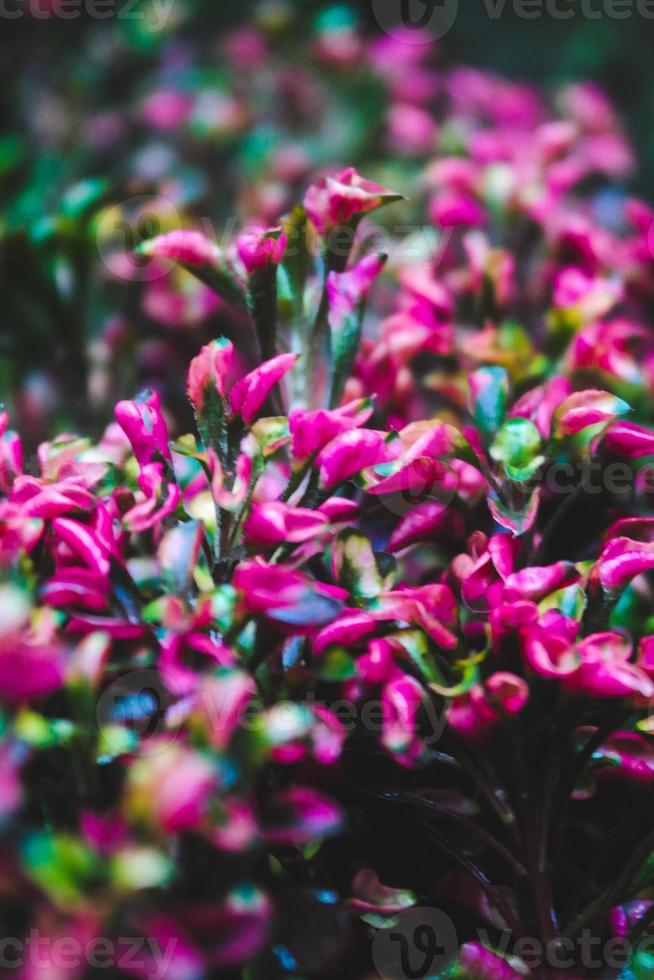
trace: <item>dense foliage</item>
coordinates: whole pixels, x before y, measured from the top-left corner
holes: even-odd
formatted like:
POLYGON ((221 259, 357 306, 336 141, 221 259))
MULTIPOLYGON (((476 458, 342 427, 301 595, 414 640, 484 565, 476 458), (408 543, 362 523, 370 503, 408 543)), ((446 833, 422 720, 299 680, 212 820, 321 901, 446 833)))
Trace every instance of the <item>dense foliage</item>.
POLYGON ((28 254, 45 290, 34 296, 78 360, 61 393, 17 376, 14 414, 0 413, 0 915, 5 936, 43 940, 17 971, 21 979, 125 976, 171 978, 373 977, 376 939, 412 906, 439 908, 454 922, 460 945, 442 977, 651 977, 647 940, 654 921, 654 726, 649 711, 654 693, 654 404, 653 268, 654 210, 618 190, 633 158, 611 105, 593 84, 566 88, 552 108, 532 89, 469 69, 434 72, 429 47, 386 36, 369 44, 346 24, 318 38, 315 54, 333 83, 276 59, 264 29, 245 29, 225 41, 232 65, 253 65, 232 94, 214 91, 212 78, 179 86, 175 65, 132 114, 94 120, 96 139, 120 140, 122 127, 165 135, 134 157, 157 178, 130 177, 131 198, 118 212, 131 247, 116 241, 116 212, 96 210, 105 187, 80 184, 28 231, 7 231, 16 261, 28 254), (165 143, 178 139, 180 156, 216 152, 216 134, 247 126, 282 87, 287 94, 262 164, 232 172, 243 218, 223 235, 201 218, 203 195, 188 194, 186 164, 175 183, 165 143), (363 175, 351 167, 317 169, 348 79, 365 76, 384 97, 380 139, 388 160, 363 175), (97 439, 55 430, 29 455, 46 404, 96 425, 109 398, 138 374, 167 383, 116 403, 115 419, 97 439), (64 965, 55 940, 119 945, 127 936, 144 938, 137 955, 64 965), (623 967, 606 958, 589 967, 578 940, 589 931, 605 952, 609 939, 628 939, 623 967), (114 310, 93 344, 84 341, 86 311, 103 316, 114 310), (309 154, 305 137, 319 116, 327 128, 309 154), (550 949, 549 962, 534 963, 523 941, 550 949), (182 376, 195 422, 177 401, 182 376), (150 340, 134 331, 145 310, 150 340), (16 433, 23 416, 30 440, 16 433))

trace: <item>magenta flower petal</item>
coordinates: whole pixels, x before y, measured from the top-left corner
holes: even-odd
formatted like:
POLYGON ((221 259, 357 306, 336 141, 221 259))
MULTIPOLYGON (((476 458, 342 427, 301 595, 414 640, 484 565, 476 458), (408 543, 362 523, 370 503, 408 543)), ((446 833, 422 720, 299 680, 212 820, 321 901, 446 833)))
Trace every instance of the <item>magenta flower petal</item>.
POLYGON ((617 537, 609 540, 603 550, 596 566, 599 572, 599 579, 603 588, 607 593, 615 595, 624 589, 634 577, 654 568, 654 543, 633 541, 624 537, 617 537))
POLYGON ((47 604, 56 607, 74 606, 98 612, 106 609, 108 604, 108 583, 105 576, 90 569, 78 568, 66 568, 60 570, 52 576, 42 591, 42 597, 47 604))
MULTIPOLYGON (((21 438, 14 432, 5 428, 0 434, 0 491, 9 494, 12 489, 14 482, 23 472, 23 450, 21 438)), ((2 417, 7 420, 6 412, 2 417)))
POLYGON ((199 354, 191 361, 187 378, 187 390, 189 398, 197 413, 203 413, 205 398, 208 390, 216 389, 221 398, 225 399, 227 392, 228 380, 233 369, 234 355, 233 344, 225 338, 219 338, 202 348, 199 354))
POLYGON ((52 523, 52 530, 56 539, 62 542, 91 570, 96 570, 103 575, 107 575, 110 567, 109 558, 106 547, 97 533, 89 527, 69 518, 62 517, 55 519, 52 523))
POLYGON ((376 209, 388 201, 397 200, 402 196, 363 178, 352 168, 348 168, 332 176, 323 177, 307 190, 304 200, 304 204, 307 214, 319 233, 324 236, 337 226, 350 222, 353 217, 364 214, 376 209))
POLYGON ((245 537, 251 543, 266 547, 285 542, 298 543, 309 540, 324 531, 328 524, 328 518, 319 512, 299 507, 293 507, 278 500, 254 505, 244 528, 245 537))
POLYGON ((288 244, 288 235, 280 227, 268 229, 253 227, 240 234, 237 241, 237 248, 239 256, 248 274, 251 275, 257 271, 281 263, 288 244))
POLYGON ((327 797, 315 790, 297 786, 276 794, 270 802, 264 815, 264 833, 266 840, 273 844, 300 847, 317 839, 334 835, 340 830, 344 818, 339 807, 327 797))
POLYGON ((463 945, 460 949, 458 963, 464 971, 467 980, 487 980, 491 977, 495 980, 520 980, 522 974, 516 970, 503 958, 498 954, 487 948, 478 942, 470 942, 463 945))
POLYGON ((558 408, 556 414, 557 421, 555 429, 557 436, 567 436, 576 434, 589 426, 612 421, 616 417, 629 411, 630 407, 627 403, 607 392, 592 389, 578 392, 569 396, 558 408))
POLYGON ((561 561, 549 566, 525 568, 508 576, 505 582, 505 586, 507 598, 511 597, 539 601, 551 593, 564 588, 579 580, 580 574, 572 562, 561 561))
POLYGON ((375 872, 370 868, 365 868, 357 873, 352 884, 352 897, 347 904, 349 909, 357 913, 374 912, 389 916, 404 909, 417 904, 417 897, 408 891, 383 885, 375 872))
POLYGON ((388 547, 391 552, 397 552, 413 544, 431 540, 439 540, 443 537, 448 540, 459 537, 463 534, 464 526, 461 516, 445 504, 434 501, 427 501, 410 509, 392 534, 388 547))
POLYGON ((143 393, 137 400, 118 402, 115 411, 116 420, 123 430, 129 440, 139 465, 144 465, 152 461, 157 452, 165 459, 170 459, 167 427, 161 412, 158 393, 151 391, 143 393))
POLYGON ((19 633, 8 633, 0 638, 0 701, 12 704, 34 700, 47 696, 60 688, 64 682, 65 663, 64 652, 61 646, 54 638, 46 640, 19 633))
POLYGON ((610 766, 600 771, 604 778, 617 779, 624 779, 630 782, 647 785, 654 782, 654 753, 651 740, 635 732, 623 731, 617 731, 602 744, 601 750, 602 754, 616 759, 619 763, 618 767, 610 766))
POLYGON ((402 756, 408 755, 414 747, 417 737, 417 715, 423 703, 425 695, 420 683, 408 675, 402 675, 384 685, 382 696, 382 743, 387 750, 402 756))
POLYGON ((366 468, 388 461, 389 453, 385 443, 385 434, 374 430, 350 430, 336 437, 320 452, 317 462, 320 467, 320 480, 325 489, 330 489, 348 480, 366 468))
POLYGON ((281 354, 263 363, 235 384, 230 393, 230 403, 232 412, 242 417, 247 423, 251 422, 265 401, 273 386, 295 365, 299 355, 291 354, 281 354))
POLYGON ((322 449, 337 436, 349 430, 362 426, 372 415, 373 407, 366 399, 359 399, 333 410, 324 409, 312 411, 304 409, 294 409, 289 416, 289 426, 292 438, 292 450, 294 459, 304 461, 322 449))
POLYGON ((217 248, 203 233, 192 230, 179 229, 168 232, 146 242, 140 246, 140 252, 150 257, 178 261, 191 266, 208 264, 217 266, 219 255, 217 248))
POLYGON ((641 457, 647 455, 654 454, 654 432, 636 424, 624 422, 618 422, 610 425, 603 438, 602 443, 606 450, 614 455, 628 459, 641 457))
POLYGON ((345 609, 339 617, 320 631, 314 640, 314 648, 318 654, 331 645, 349 646, 374 632, 377 626, 377 621, 370 613, 363 611, 357 611, 345 609))
POLYGON ((327 292, 329 301, 330 323, 332 330, 338 331, 366 298, 372 284, 382 271, 385 263, 385 257, 372 254, 365 257, 352 268, 344 272, 330 272, 327 281, 327 292))

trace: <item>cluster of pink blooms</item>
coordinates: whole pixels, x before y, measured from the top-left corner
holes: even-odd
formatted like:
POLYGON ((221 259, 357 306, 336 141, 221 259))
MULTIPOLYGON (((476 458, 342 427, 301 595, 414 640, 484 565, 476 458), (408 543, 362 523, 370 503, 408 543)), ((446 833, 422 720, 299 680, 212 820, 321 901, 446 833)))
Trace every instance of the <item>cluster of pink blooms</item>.
MULTIPOLYGON (((199 980, 254 962, 259 976, 336 975, 342 963, 358 964, 348 976, 373 977, 368 946, 382 920, 421 901, 466 911, 453 978, 541 976, 475 940, 477 928, 552 941, 591 925, 603 936, 627 937, 654 919, 647 859, 654 848, 646 805, 654 782, 654 589, 654 485, 647 459, 654 455, 653 210, 610 189, 631 167, 631 154, 609 102, 591 85, 567 89, 554 119, 532 90, 467 69, 435 77, 420 46, 387 38, 364 50, 392 93, 386 128, 390 152, 432 157, 413 184, 411 201, 349 167, 306 180, 303 205, 284 215, 286 187, 305 180, 302 162, 279 150, 282 189, 273 206, 250 202, 258 221, 224 251, 198 230, 169 230, 140 248, 153 263, 178 262, 173 275, 147 281, 143 300, 171 326, 220 307, 233 326, 195 353, 186 380, 198 432, 173 438, 177 425, 153 390, 120 404, 100 441, 60 434, 28 462, 7 414, 0 415, 0 788, 2 892, 25 909, 25 926, 49 937, 143 935, 168 951, 167 980, 199 980), (400 807, 419 841, 439 841, 428 889, 414 867, 388 876, 361 845, 383 807, 400 807), (383 219, 391 240, 409 212, 423 243, 382 256, 369 248, 370 221, 383 219), (294 902, 301 927, 335 933, 318 966, 287 920, 294 902), (433 113, 435 86, 448 110, 433 113), (331 855, 347 873, 329 873, 331 855)), ((179 92, 158 92, 142 108, 146 124, 180 128, 201 110, 179 92)), ((319 54, 340 68, 363 56, 356 35, 345 33, 319 54)), ((146 978, 160 966, 150 941, 139 965, 120 964, 126 974, 146 978)), ((252 33, 232 39, 233 49, 252 57, 260 40, 252 33)), ((56 980, 83 977, 83 970, 45 963, 56 980)), ((39 980, 44 966, 27 965, 20 980, 39 980)))

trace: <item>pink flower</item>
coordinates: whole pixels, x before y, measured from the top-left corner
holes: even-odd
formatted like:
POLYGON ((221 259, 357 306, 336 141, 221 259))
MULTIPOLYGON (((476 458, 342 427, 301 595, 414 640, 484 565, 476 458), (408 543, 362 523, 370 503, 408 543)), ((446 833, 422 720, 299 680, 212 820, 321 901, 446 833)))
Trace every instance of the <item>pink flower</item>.
POLYGON ((159 397, 155 391, 146 391, 134 401, 121 401, 116 405, 115 418, 129 440, 138 463, 142 466, 153 461, 157 453, 167 460, 171 459, 168 443, 168 430, 161 411, 159 397))
POLYGON ((553 416, 557 408, 567 397, 571 392, 571 382, 566 378, 557 376, 544 384, 533 388, 526 392, 513 406, 509 413, 510 418, 520 417, 530 419, 536 426, 543 439, 548 439, 551 433, 553 416))
POLYGON ((437 132, 437 126, 432 114, 422 108, 406 103, 395 103, 389 110, 387 122, 388 140, 393 150, 403 155, 407 155, 427 153, 433 147, 437 132))
POLYGON ((173 834, 191 828, 199 826, 207 812, 210 799, 219 786, 219 773, 210 758, 184 745, 168 743, 163 735, 162 742, 157 752, 154 738, 149 743, 149 754, 135 760, 128 770, 128 784, 126 802, 126 811, 138 819, 145 819, 167 834, 173 834))
POLYGON ((238 254, 249 276, 258 271, 281 263, 288 244, 288 235, 279 227, 268 229, 253 227, 243 232, 238 238, 237 243, 238 254))
POLYGON ((634 541, 626 537, 614 537, 607 541, 593 570, 598 575, 602 588, 611 595, 617 595, 625 588, 634 577, 654 568, 654 543, 648 542, 634 541))
POLYGON ((485 683, 475 685, 469 692, 454 699, 448 711, 448 724, 461 735, 472 740, 482 737, 495 726, 502 716, 519 714, 527 703, 529 695, 528 684, 521 678, 507 672, 497 672, 489 677, 485 683))
POLYGON ((620 764, 616 767, 608 766, 599 771, 604 778, 615 779, 623 779, 629 782, 647 784, 654 782, 654 756, 651 740, 640 734, 629 731, 615 731, 602 745, 600 751, 602 756, 607 756, 614 759, 620 764))
POLYGON ((572 562, 561 561, 551 565, 542 567, 529 567, 509 575, 505 580, 505 598, 509 601, 515 597, 535 601, 539 601, 551 593, 564 588, 579 580, 580 574, 572 562))
POLYGON ((321 705, 300 708, 295 725, 289 724, 288 713, 283 706, 273 707, 267 712, 265 722, 265 736, 273 744, 272 759, 280 764, 293 765, 312 756, 320 765, 331 765, 339 760, 346 736, 345 726, 332 711, 321 705))
POLYGON ((59 689, 64 684, 65 661, 64 650, 55 635, 55 623, 45 617, 42 622, 31 630, 22 630, 10 631, 0 636, 0 700, 12 704, 27 702, 45 697, 59 689))
POLYGON ((234 653, 225 645, 214 640, 208 635, 198 632, 190 632, 182 635, 169 635, 162 643, 158 666, 164 685, 175 695, 182 697, 195 692, 203 680, 203 672, 210 672, 219 667, 233 667, 238 663, 234 653))
POLYGON ((246 423, 251 422, 265 401, 270 391, 274 386, 296 363, 298 355, 290 353, 279 355, 265 362, 244 377, 235 384, 230 393, 230 400, 232 411, 242 417, 246 423))
POLYGON ((423 689, 417 681, 408 675, 402 674, 385 684, 382 694, 382 729, 381 742, 388 751, 408 762, 422 754, 423 744, 418 734, 417 717, 425 696, 423 689))
POLYGON ((618 379, 638 384, 643 383, 643 376, 651 375, 651 368, 653 356, 651 332, 646 328, 627 319, 619 318, 607 322, 591 323, 576 334, 566 354, 566 365, 569 370, 599 370, 607 373, 618 379))
POLYGON ((109 596, 109 588, 107 576, 87 568, 76 568, 72 567, 60 569, 49 579, 42 592, 42 598, 48 605, 58 608, 71 606, 98 612, 107 609, 109 596))
POLYGON ((293 507, 278 500, 254 505, 244 528, 245 538, 252 544, 266 547, 285 542, 298 543, 309 540, 326 529, 329 521, 326 516, 316 511, 300 507, 293 507))
MULTIPOLYGON (((201 679, 192 707, 192 715, 206 732, 210 744, 219 751, 225 750, 244 721, 246 710, 256 693, 256 684, 250 675, 241 670, 231 669, 211 674, 201 679)), ((215 648, 216 660, 226 661, 225 647, 215 648)))
POLYGON ((219 252, 215 244, 210 241, 204 234, 198 231, 180 229, 165 233, 143 243, 139 248, 139 252, 151 258, 174 260, 190 266, 217 265, 219 258, 219 252))
POLYGON ((95 529, 69 518, 61 517, 52 521, 52 530, 56 545, 62 545, 89 569, 104 575, 109 573, 111 553, 106 543, 95 529))
POLYGON ((576 645, 576 654, 580 660, 579 668, 565 680, 565 686, 570 689, 582 691, 586 694, 595 697, 627 697, 637 695, 647 698, 654 696, 654 683, 643 670, 629 661, 632 655, 632 645, 620 634, 611 632, 590 635, 576 645))
POLYGON ((650 900, 646 899, 638 900, 614 907, 609 915, 609 925, 613 935, 620 938, 627 939, 643 917, 647 913, 654 903, 650 900))
POLYGON ((372 284, 381 272, 386 260, 385 256, 372 254, 363 258, 352 268, 344 272, 333 271, 328 274, 327 281, 327 290, 329 301, 329 319, 332 330, 339 331, 345 324, 347 320, 361 305, 365 300, 372 284))
POLYGON ((603 437, 602 444, 606 451, 614 455, 629 459, 641 457, 647 455, 654 454, 654 432, 638 425, 626 422, 616 422, 609 427, 603 437))
POLYGON ((458 192, 442 192, 432 199, 429 209, 429 216, 434 225, 441 228, 450 227, 475 227, 484 225, 486 221, 486 215, 483 207, 473 196, 458 192))
POLYGON ((191 111, 192 105, 192 99, 190 95, 175 88, 170 88, 157 91, 148 96, 142 106, 141 112, 144 123, 158 130, 165 131, 175 130, 185 123, 191 111))
POLYGON ((241 506, 247 495, 252 473, 252 457, 242 452, 237 456, 234 478, 231 482, 231 487, 226 486, 227 478, 217 454, 213 449, 209 449, 207 454, 209 467, 212 475, 211 488, 215 502, 222 508, 226 510, 234 510, 241 506))
POLYGON ((28 553, 36 546, 42 535, 44 526, 42 520, 26 517, 22 512, 22 508, 15 504, 5 501, 0 501, 0 567, 10 565, 18 561, 22 553, 28 553))
POLYGON ((422 586, 401 588, 382 593, 376 607, 371 611, 374 618, 381 622, 386 622, 390 620, 405 622, 421 627, 436 644, 445 649, 455 649, 458 640, 448 627, 455 625, 457 612, 454 595, 445 584, 428 584, 422 586))
POLYGON ((188 396, 197 413, 202 413, 207 390, 214 388, 223 400, 227 394, 227 383, 233 368, 234 356, 233 344, 225 338, 219 338, 202 348, 199 354, 191 361, 188 372, 187 385, 188 396))
POLYGON ((541 617, 537 623, 528 623, 523 632, 523 646, 525 659, 529 667, 538 675, 549 678, 564 678, 573 675, 579 666, 579 657, 573 646, 579 629, 579 624, 554 610, 550 610, 541 617))
POLYGON ((165 471, 162 463, 152 463, 143 466, 138 478, 138 482, 145 499, 138 503, 125 514, 123 518, 125 526, 132 532, 143 532, 161 524, 164 519, 174 513, 181 502, 181 492, 177 484, 171 482, 165 485, 165 471))
POLYGON ((289 426, 292 438, 292 451, 294 459, 303 462, 321 450, 338 435, 361 426, 369 419, 373 412, 373 407, 366 399, 357 399, 332 410, 322 409, 311 411, 304 409, 294 409, 289 416, 289 426))
POLYGON ((553 301, 555 307, 575 310, 585 323, 601 317, 610 311, 621 298, 622 288, 618 282, 590 275, 574 265, 558 271, 555 281, 553 301))
POLYGON ((465 972, 465 976, 471 980, 486 980, 491 977, 495 980, 520 980, 523 974, 514 969, 507 960, 478 942, 470 942, 463 945, 459 952, 458 964, 465 972))
POLYGON ((232 343, 223 337, 205 346, 190 364, 187 384, 189 398, 198 414, 203 413, 208 392, 215 389, 220 397, 227 402, 232 413, 239 415, 248 423, 252 421, 274 386, 297 362, 297 354, 283 354, 266 361, 232 385, 230 376, 233 370, 234 352, 232 343))
POLYGON ((15 481, 23 472, 23 455, 22 442, 18 434, 7 428, 8 417, 6 413, 2 413, 0 425, 0 491, 9 494, 15 481))
POLYGON ((245 612, 264 615, 270 620, 288 628, 292 632, 311 631, 336 618, 342 607, 342 603, 347 594, 344 590, 317 582, 301 571, 282 565, 268 565, 260 559, 241 562, 234 574, 233 584, 239 593, 240 603, 245 612))
POLYGON ((337 618, 320 630, 314 641, 314 648, 317 654, 332 645, 337 645, 349 647, 373 633, 377 628, 377 621, 371 613, 353 609, 345 608, 337 618))
POLYGON ((387 549, 394 553, 421 542, 439 540, 443 538, 447 540, 456 539, 462 535, 464 526, 461 516, 450 508, 447 504, 436 501, 427 501, 411 508, 395 529, 392 535, 387 549))
POLYGON ((349 910, 360 914, 372 912, 387 916, 417 904, 417 898, 412 893, 383 885, 375 872, 370 868, 364 868, 356 874, 352 884, 352 898, 348 900, 347 905, 349 910))
POLYGON ((627 403, 607 392, 592 389, 574 393, 564 400, 557 409, 555 431, 559 437, 573 435, 592 425, 610 422, 618 416, 629 411, 630 407, 627 403))
POLYGON ((264 814, 264 834, 267 841, 277 845, 292 845, 298 848, 318 838, 330 836, 337 832, 341 825, 343 818, 340 808, 327 797, 315 790, 303 787, 296 786, 290 789, 278 793, 273 797, 264 814))
POLYGON ((351 430, 338 435, 322 449, 317 458, 317 463, 320 468, 320 480, 325 489, 331 489, 351 478, 365 469, 389 461, 390 455, 385 440, 385 433, 372 430, 351 430))
POLYGON ((354 168, 348 168, 332 176, 325 176, 308 188, 304 200, 304 205, 310 219, 320 234, 326 236, 332 229, 349 222, 354 218, 376 209, 387 202, 400 199, 400 195, 360 176, 354 168))

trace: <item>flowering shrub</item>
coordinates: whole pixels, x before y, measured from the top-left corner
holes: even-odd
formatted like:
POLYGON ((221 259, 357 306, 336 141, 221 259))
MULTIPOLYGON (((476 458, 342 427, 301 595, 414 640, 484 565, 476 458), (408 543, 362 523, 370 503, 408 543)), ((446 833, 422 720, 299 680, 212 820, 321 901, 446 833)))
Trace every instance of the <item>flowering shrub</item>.
MULTIPOLYGON (((555 118, 532 90, 465 69, 440 78, 445 109, 437 120, 432 110, 434 79, 417 46, 385 39, 367 52, 393 94, 387 134, 394 152, 434 159, 411 179, 414 201, 351 168, 327 170, 306 183, 302 206, 272 215, 257 203, 257 221, 223 249, 199 228, 172 228, 139 243, 131 269, 175 268, 144 283, 142 300, 177 327, 189 311, 222 315, 230 333, 197 345, 185 382, 196 425, 187 435, 155 390, 117 403, 114 420, 98 440, 63 433, 42 444, 32 462, 4 411, 0 416, 0 868, 0 906, 13 936, 39 935, 44 948, 19 966, 20 978, 107 976, 95 961, 62 966, 55 940, 142 939, 138 957, 113 957, 117 975, 193 980, 208 977, 374 977, 372 942, 407 908, 436 905, 455 921, 459 945, 440 975, 458 978, 618 975, 603 959, 592 975, 576 943, 590 929, 599 942, 629 940, 622 977, 649 977, 651 956, 638 945, 654 923, 652 804, 654 661, 654 503, 652 496, 654 345, 651 333, 653 210, 610 189, 630 168, 631 154, 610 104, 592 85, 567 89, 555 118), (398 224, 382 216, 410 208, 424 237, 407 250, 397 248, 398 224), (532 939, 551 951, 548 963, 535 963, 523 942, 532 939), (384 228, 390 257, 375 247, 384 228)), ((190 100, 160 92, 143 107, 146 124, 166 129, 188 119, 190 100)), ((321 53, 336 66, 361 54, 352 38, 321 53)))

